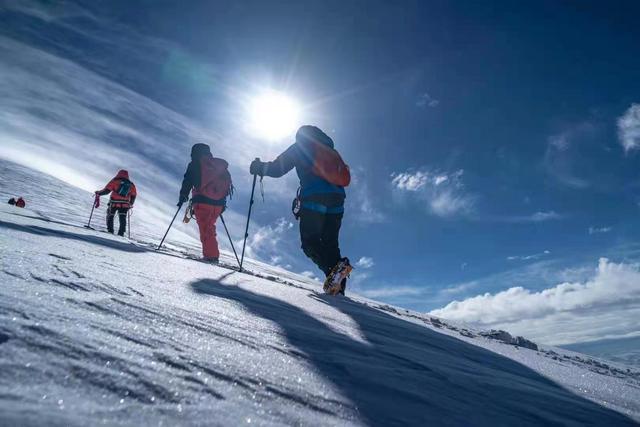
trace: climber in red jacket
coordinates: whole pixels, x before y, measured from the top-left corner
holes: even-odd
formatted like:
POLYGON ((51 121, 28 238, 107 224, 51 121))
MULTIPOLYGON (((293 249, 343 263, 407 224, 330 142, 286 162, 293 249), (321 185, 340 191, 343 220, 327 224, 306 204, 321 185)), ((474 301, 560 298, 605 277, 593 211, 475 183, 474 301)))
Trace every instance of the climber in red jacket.
POLYGON ((117 212, 119 219, 119 224, 118 235, 123 236, 126 230, 127 216, 128 212, 133 206, 137 196, 137 192, 135 184, 129 178, 128 170, 120 170, 114 178, 101 190, 95 192, 97 202, 95 206, 99 205, 99 197, 106 194, 111 193, 107 211, 107 231, 114 234, 114 217, 117 212))
POLYGON ((216 221, 225 209, 227 196, 231 195, 233 187, 230 175, 228 171, 228 164, 225 160, 213 157, 209 146, 205 144, 199 143, 193 146, 191 152, 191 160, 184 175, 179 198, 178 207, 189 199, 189 192, 192 192, 191 206, 198 225, 204 260, 212 263, 217 264, 220 255, 216 235, 216 221))

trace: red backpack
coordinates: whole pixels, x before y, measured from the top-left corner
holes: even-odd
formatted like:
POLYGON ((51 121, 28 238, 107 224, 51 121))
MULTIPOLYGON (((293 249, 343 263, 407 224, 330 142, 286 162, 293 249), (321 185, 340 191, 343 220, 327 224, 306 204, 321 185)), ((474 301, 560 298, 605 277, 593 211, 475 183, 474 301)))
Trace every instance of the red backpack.
POLYGON ((312 173, 322 178, 332 184, 337 186, 346 187, 350 184, 351 179, 349 166, 343 160, 338 152, 334 149, 324 144, 317 142, 312 142, 313 158, 312 173))
POLYGON ((219 158, 215 158, 211 156, 206 156, 201 159, 201 179, 200 186, 193 190, 194 195, 199 194, 214 200, 221 200, 227 197, 232 192, 232 181, 231 176, 228 170, 228 163, 224 160, 219 158))

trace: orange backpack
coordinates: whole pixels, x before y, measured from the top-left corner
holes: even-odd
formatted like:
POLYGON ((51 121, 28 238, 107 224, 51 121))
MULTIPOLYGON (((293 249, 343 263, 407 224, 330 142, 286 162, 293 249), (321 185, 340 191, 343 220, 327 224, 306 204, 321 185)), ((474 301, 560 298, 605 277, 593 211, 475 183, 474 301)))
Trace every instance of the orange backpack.
POLYGON ((332 184, 337 186, 346 187, 350 184, 351 179, 349 166, 343 160, 338 152, 334 149, 324 144, 317 142, 313 142, 313 158, 312 173, 322 178, 332 184))
POLYGON ((232 183, 231 176, 228 170, 228 163, 222 159, 211 157, 203 157, 201 160, 201 182, 199 187, 194 189, 194 194, 200 194, 214 200, 222 200, 232 193, 232 183))

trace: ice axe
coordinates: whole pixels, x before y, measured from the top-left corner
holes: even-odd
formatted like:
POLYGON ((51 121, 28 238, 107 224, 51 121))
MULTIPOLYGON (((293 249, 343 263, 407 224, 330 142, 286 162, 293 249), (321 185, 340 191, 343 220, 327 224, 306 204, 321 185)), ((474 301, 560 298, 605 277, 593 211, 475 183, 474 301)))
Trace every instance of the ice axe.
POLYGON ((92 216, 96 207, 99 207, 100 201, 100 196, 96 194, 94 200, 94 204, 93 202, 92 207, 89 219, 87 225, 85 225, 85 228, 93 229, 91 226, 91 224, 92 216))

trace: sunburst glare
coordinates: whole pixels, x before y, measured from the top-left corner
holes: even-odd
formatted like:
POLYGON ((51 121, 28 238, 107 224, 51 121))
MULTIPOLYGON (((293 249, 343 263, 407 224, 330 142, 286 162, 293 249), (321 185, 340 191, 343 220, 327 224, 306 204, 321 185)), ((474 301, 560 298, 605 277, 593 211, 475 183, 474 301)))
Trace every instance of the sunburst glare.
POLYGON ((250 132, 255 133, 258 137, 270 140, 277 140, 292 134, 300 124, 299 121, 300 110, 297 102, 290 97, 283 93, 275 91, 269 91, 261 94, 252 99, 248 105, 249 121, 249 128, 250 132))

